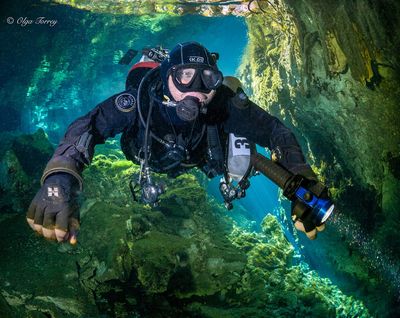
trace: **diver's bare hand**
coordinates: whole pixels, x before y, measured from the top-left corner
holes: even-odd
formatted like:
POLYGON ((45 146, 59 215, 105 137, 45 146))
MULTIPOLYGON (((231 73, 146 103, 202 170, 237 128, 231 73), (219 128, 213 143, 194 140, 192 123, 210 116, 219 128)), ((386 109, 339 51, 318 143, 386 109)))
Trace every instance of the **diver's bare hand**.
POLYGON ((56 240, 59 242, 68 241, 72 244, 76 244, 77 240, 77 235, 79 228, 79 208, 77 202, 77 196, 78 184, 76 179, 72 175, 65 173, 58 173, 49 176, 30 204, 27 214, 27 221, 31 228, 38 233, 49 239, 56 240))
POLYGON ((317 233, 323 231, 325 228, 325 224, 322 224, 319 226, 314 227, 313 229, 309 229, 307 232, 303 222, 301 220, 297 220, 294 224, 295 228, 300 231, 305 233, 307 237, 311 240, 312 240, 316 239, 317 235, 317 233))

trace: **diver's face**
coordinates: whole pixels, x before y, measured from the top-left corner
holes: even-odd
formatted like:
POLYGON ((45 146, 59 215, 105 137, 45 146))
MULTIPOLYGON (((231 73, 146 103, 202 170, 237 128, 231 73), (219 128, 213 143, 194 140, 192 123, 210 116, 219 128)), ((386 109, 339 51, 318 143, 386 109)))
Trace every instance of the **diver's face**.
POLYGON ((209 103, 215 95, 216 94, 216 90, 211 90, 211 92, 206 94, 207 93, 197 92, 196 91, 190 92, 192 91, 186 92, 182 92, 178 90, 173 81, 171 75, 168 78, 168 87, 171 94, 175 101, 179 101, 183 100, 186 96, 190 96, 195 97, 199 99, 200 103, 205 104, 205 105, 209 103))

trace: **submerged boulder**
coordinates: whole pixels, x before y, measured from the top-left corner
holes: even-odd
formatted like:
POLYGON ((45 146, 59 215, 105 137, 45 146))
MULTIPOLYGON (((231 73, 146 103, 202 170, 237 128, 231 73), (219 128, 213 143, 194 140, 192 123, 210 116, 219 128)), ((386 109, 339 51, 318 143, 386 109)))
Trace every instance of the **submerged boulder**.
POLYGON ((112 155, 98 155, 85 173, 84 203, 81 209, 81 229, 77 246, 46 241, 32 232, 21 214, 0 223, 6 229, 0 235, 2 258, 0 262, 0 309, 10 317, 82 317, 103 315, 107 317, 241 317, 246 314, 255 317, 303 317, 308 314, 317 317, 328 317, 334 315, 369 317, 368 312, 361 302, 346 296, 326 279, 322 279, 303 264, 293 265, 294 249, 285 238, 281 226, 273 215, 267 215, 262 224, 262 233, 247 232, 235 224, 218 205, 209 200, 204 190, 192 175, 184 175, 172 180, 165 180, 168 189, 159 208, 151 208, 132 201, 126 181, 137 171, 138 167, 122 159, 121 154, 115 151, 112 155))
POLYGON ((35 134, 1 133, 0 156, 0 217, 6 213, 19 212, 25 212, 31 200, 39 186, 40 177, 45 165, 50 158, 53 152, 53 147, 48 140, 43 130, 39 129, 35 134))
POLYGON ((400 3, 393 1, 378 2, 354 1, 330 1, 324 2, 287 0, 266 3, 264 12, 248 17, 249 39, 246 55, 240 68, 240 77, 252 99, 280 120, 294 132, 305 153, 307 161, 312 164, 320 179, 329 187, 337 208, 346 221, 335 225, 334 230, 323 233, 316 244, 305 243, 308 254, 313 254, 313 245, 318 245, 332 266, 324 262, 314 262, 316 270, 324 270, 328 267, 341 278, 342 286, 349 286, 349 281, 353 282, 353 291, 362 294, 366 303, 379 312, 379 316, 399 316, 398 271, 400 260, 400 237, 395 230, 399 219, 399 201, 400 185, 397 172, 400 139, 397 124, 400 120, 398 108, 399 95, 398 56, 399 39, 393 31, 399 28, 400 3), (380 304, 376 301, 378 297, 382 298, 380 304), (379 297, 385 292, 387 297, 379 297))

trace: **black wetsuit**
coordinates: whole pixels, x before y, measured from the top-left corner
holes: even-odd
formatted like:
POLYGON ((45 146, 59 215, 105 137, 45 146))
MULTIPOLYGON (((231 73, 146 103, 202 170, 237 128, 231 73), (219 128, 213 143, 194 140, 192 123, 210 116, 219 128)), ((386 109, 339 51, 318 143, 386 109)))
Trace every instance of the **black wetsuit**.
MULTIPOLYGON (((280 158, 279 163, 294 173, 300 173, 310 169, 292 132, 277 119, 249 100, 247 107, 243 109, 234 106, 232 99, 236 94, 229 88, 223 85, 218 88, 215 96, 208 106, 206 114, 200 114, 195 123, 178 123, 166 113, 166 106, 155 102, 152 111, 150 128, 153 134, 164 141, 180 139, 187 147, 187 153, 182 163, 170 169, 164 169, 172 163, 167 160, 162 160, 166 150, 166 145, 150 137, 151 147, 150 167, 155 171, 170 173, 173 177, 194 165, 204 170, 207 165, 207 132, 202 133, 206 125, 215 125, 218 129, 223 148, 229 133, 233 133, 259 145, 273 150, 279 148, 280 158)), ((68 171, 74 170, 80 176, 85 166, 91 162, 96 144, 104 143, 106 139, 122 133, 121 146, 127 158, 133 161, 137 161, 138 151, 143 146, 144 136, 144 128, 141 122, 137 107, 137 88, 132 88, 112 96, 98 105, 86 115, 79 118, 71 124, 49 163, 42 180, 50 174, 59 171, 66 171, 62 167, 68 166, 68 171), (117 108, 120 97, 133 96, 128 104, 117 108)), ((145 121, 151 99, 146 89, 141 96, 141 108, 145 121)))

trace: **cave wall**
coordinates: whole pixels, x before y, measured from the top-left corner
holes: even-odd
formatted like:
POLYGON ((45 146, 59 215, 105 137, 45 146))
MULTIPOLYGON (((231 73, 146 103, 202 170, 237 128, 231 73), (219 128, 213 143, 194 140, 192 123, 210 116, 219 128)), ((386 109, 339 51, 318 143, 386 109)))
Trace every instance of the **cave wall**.
MULTIPOLYGON (((252 99, 280 119, 295 132, 309 161, 330 189, 340 211, 354 219, 382 245, 399 257, 400 253, 400 237, 396 235, 399 224, 399 176, 400 146, 397 124, 400 120, 396 105, 399 99, 398 78, 399 63, 396 59, 400 40, 393 31, 399 28, 399 4, 393 1, 374 2, 363 0, 351 1, 302 1, 286 0, 225 2, 200 0, 192 3, 168 3, 164 1, 99 1, 87 0, 73 1, 53 0, 62 14, 68 12, 69 6, 80 9, 81 15, 60 26, 61 38, 42 36, 39 40, 44 48, 31 54, 31 59, 37 67, 34 74, 26 74, 32 80, 26 93, 26 105, 39 96, 49 111, 38 105, 25 120, 34 120, 37 127, 42 127, 41 123, 53 122, 61 117, 70 122, 74 113, 66 112, 69 101, 73 100, 75 111, 83 113, 87 105, 94 105, 94 97, 100 99, 108 95, 111 83, 121 82, 123 72, 115 72, 107 78, 104 74, 110 74, 111 65, 104 67, 94 67, 93 60, 117 62, 123 53, 120 49, 122 42, 127 47, 137 46, 138 38, 154 39, 154 33, 182 22, 170 17, 191 14, 207 16, 236 15, 246 17, 249 33, 249 41, 239 74, 252 99), (65 56, 57 54, 60 43, 76 49, 65 56), (89 54, 78 45, 80 41, 91 42, 93 49, 89 54), (77 60, 88 67, 77 72, 73 67, 77 60), (99 18, 108 20, 99 35, 99 18), (79 27, 87 28, 86 37, 80 37, 79 27), (39 84, 43 81, 52 82, 51 89, 39 84), (140 19, 133 23, 129 14, 139 15, 140 19), (136 29, 147 30, 146 35, 134 33, 136 29), (67 32, 70 24, 76 25, 72 33, 67 32), (106 78, 93 84, 92 78, 106 78), (42 54, 44 49, 50 50, 48 56, 42 54), (128 34, 124 40, 119 39, 121 34, 128 34), (119 42, 118 47, 111 39, 119 42)), ((52 140, 58 140, 59 127, 44 127, 52 140)), ((16 16, 27 9, 18 0, 14 6, 16 16)), ((18 90, 11 87, 0 94, 7 94, 18 95, 18 90)), ((27 60, 18 56, 16 65, 26 66, 27 60)), ((159 38, 171 41, 167 33, 159 38)), ((31 5, 28 12, 33 12, 36 6, 31 5)))
MULTIPOLYGON (((340 208, 372 233, 376 239, 399 255, 398 219, 399 169, 399 141, 397 124, 400 120, 396 104, 399 99, 398 76, 399 65, 396 59, 400 41, 393 31, 399 29, 399 5, 388 1, 377 3, 362 1, 321 3, 316 1, 288 1, 252 1, 239 5, 218 6, 200 5, 196 7, 164 6, 159 10, 173 10, 172 14, 196 13, 204 15, 236 14, 248 16, 249 44, 240 70, 241 78, 252 98, 260 105, 279 118, 296 133, 310 162, 329 186, 340 208)), ((48 59, 39 59, 42 55, 38 53, 34 55, 35 65, 41 65, 33 76, 35 81, 28 91, 27 100, 41 94, 45 98, 65 93, 57 89, 76 76, 54 48, 61 47, 56 39, 42 37, 43 47, 54 47, 48 59), (55 84, 53 91, 40 92, 40 82, 47 80, 55 84), (52 72, 47 71, 55 65, 52 72)), ((75 56, 68 56, 72 63, 75 58, 94 70, 91 60, 119 58, 122 53, 109 47, 108 39, 116 35, 111 27, 119 22, 111 20, 107 30, 99 36, 95 19, 85 12, 83 21, 90 29, 87 40, 93 44, 93 53, 87 57, 71 37, 71 42, 63 42, 64 46, 76 45, 75 56)), ((82 8, 96 13, 114 11, 116 2, 102 2, 102 7, 82 8)), ((167 17, 159 17, 159 24, 145 16, 140 23, 145 27, 148 23, 156 27, 171 23, 167 17)), ((107 69, 92 72, 84 68, 85 80, 89 82, 91 77, 101 77, 107 69)), ((76 100, 86 100, 88 95, 80 96, 80 83, 74 83, 77 92, 69 90, 71 94, 76 94, 76 100)), ((286 273, 280 272, 270 288, 277 290, 276 285, 286 273)), ((158 8, 149 1, 145 13, 158 8)), ((120 4, 121 13, 133 13, 120 4)), ((92 269, 90 264, 88 272, 91 280, 92 269)), ((286 284, 291 287, 300 280, 286 284)), ((107 83, 101 83, 98 87, 104 88, 107 83)), ((265 253, 258 258, 265 261, 265 253)), ((15 300, 14 294, 6 300, 15 300)), ((85 1, 75 1, 82 6, 85 1)), ((292 292, 287 299, 294 299, 292 292)), ((274 298, 271 303, 282 301, 274 298)), ((66 33, 61 39, 69 38, 66 33)), ((270 262, 274 264, 278 261, 274 259, 270 262)), ((13 92, 18 95, 17 87, 13 92)))
POLYGON ((130 14, 139 15, 167 14, 170 15, 181 16, 187 14, 196 14, 209 17, 214 16, 226 15, 245 16, 251 13, 251 9, 257 6, 253 0, 247 1, 226 1, 214 0, 176 1, 154 0, 119 0, 121 1, 109 0, 100 1, 94 0, 81 0, 77 1, 63 0, 52 0, 50 1, 59 4, 68 5, 76 8, 82 10, 90 11, 96 13, 110 13, 124 15, 130 14))
POLYGON ((398 103, 400 99, 397 54, 399 47, 399 38, 393 30, 399 29, 399 4, 393 1, 374 2, 368 1, 287 1, 263 2, 257 13, 248 17, 249 33, 249 46, 241 68, 241 78, 255 101, 278 117, 296 133, 309 160, 321 177, 330 187, 340 209, 354 218, 380 242, 400 256, 400 238, 392 232, 398 227, 399 188, 399 167, 400 141, 398 129, 399 118, 398 103))

